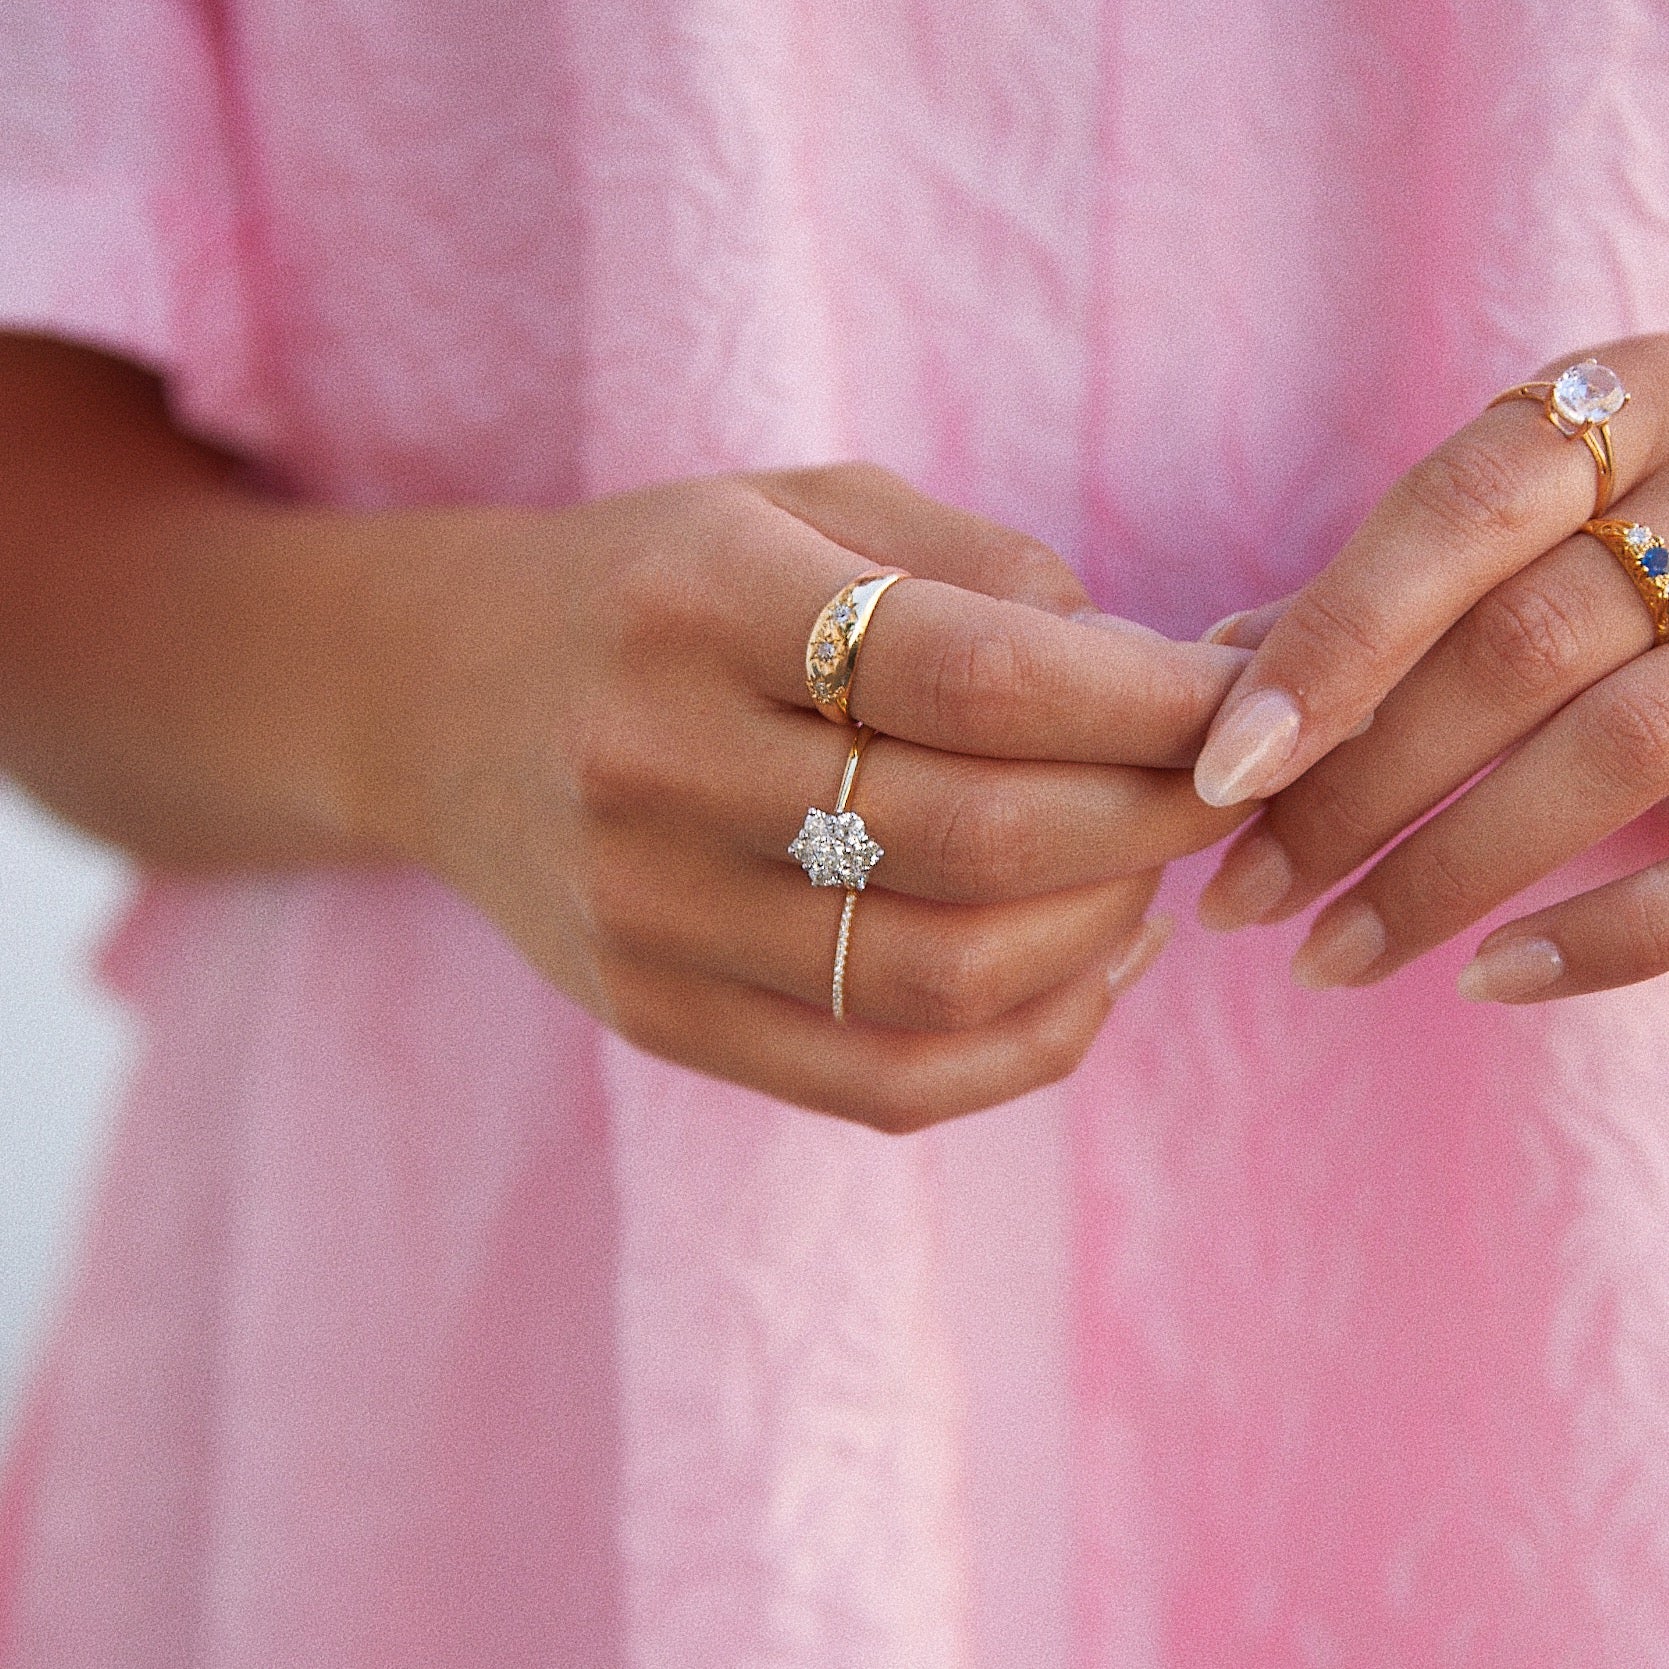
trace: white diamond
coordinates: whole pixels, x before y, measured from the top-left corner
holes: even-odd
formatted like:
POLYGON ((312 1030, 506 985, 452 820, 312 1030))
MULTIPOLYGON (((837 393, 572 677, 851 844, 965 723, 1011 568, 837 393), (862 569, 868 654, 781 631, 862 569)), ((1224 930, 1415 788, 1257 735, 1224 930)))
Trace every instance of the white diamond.
POLYGON ((1636 523, 1625 532, 1625 541, 1632 551, 1638 552, 1647 548, 1653 543, 1653 535, 1649 529, 1636 523))
POLYGON ((1621 409, 1627 397, 1620 380, 1614 372, 1592 358, 1566 369, 1554 384, 1552 400, 1553 411, 1561 426, 1571 432, 1612 417, 1621 409))
POLYGON ((815 658, 818 663, 826 666, 834 661, 837 654, 837 648, 831 642, 821 642, 815 650, 815 658))
POLYGON ((832 617, 835 624, 843 628, 850 626, 856 620, 856 611, 849 603, 842 603, 835 608, 832 617))
POLYGON ((809 807, 803 826, 787 850, 797 860, 815 886, 838 886, 858 891, 863 890, 870 872, 885 852, 868 834, 861 815, 854 812, 829 813, 809 807))

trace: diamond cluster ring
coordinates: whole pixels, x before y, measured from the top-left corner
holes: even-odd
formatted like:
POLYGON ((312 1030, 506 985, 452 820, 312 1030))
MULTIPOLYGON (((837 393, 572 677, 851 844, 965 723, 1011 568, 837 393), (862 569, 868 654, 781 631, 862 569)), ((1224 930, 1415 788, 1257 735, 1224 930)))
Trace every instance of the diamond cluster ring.
POLYGON ((1669 641, 1669 549, 1648 526, 1624 520, 1594 520, 1585 523, 1582 530, 1600 541, 1622 564, 1651 613, 1657 644, 1669 641))
POLYGON ((1526 383, 1507 390, 1488 403, 1492 407, 1514 399, 1530 399, 1541 405, 1549 422, 1568 438, 1581 438, 1595 461, 1597 478, 1593 517, 1601 517, 1610 503, 1614 490, 1615 468, 1609 422, 1630 399, 1617 374, 1592 357, 1566 369, 1555 380, 1526 383))
POLYGON ((834 811, 830 813, 809 807, 801 830, 787 849, 805 871, 814 886, 840 886, 847 890, 837 937, 830 1007, 836 1022, 845 1020, 845 977, 853 919, 858 896, 884 851, 869 835, 861 815, 847 809, 863 754, 875 731, 860 724, 849 751, 834 811))

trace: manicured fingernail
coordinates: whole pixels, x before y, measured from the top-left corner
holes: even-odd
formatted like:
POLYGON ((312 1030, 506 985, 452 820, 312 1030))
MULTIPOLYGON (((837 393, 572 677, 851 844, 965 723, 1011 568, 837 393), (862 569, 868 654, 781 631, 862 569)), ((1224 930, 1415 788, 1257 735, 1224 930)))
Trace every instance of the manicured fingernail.
POLYGON ((1202 642, 1254 650, 1260 646, 1289 604, 1291 598, 1283 597, 1271 603, 1229 615, 1212 626, 1202 637, 1202 642))
POLYGON ((1485 943, 1458 977, 1459 995, 1472 1002, 1513 1002, 1531 996, 1553 984, 1565 971, 1564 959, 1557 945, 1545 938, 1512 938, 1485 943))
POLYGON ((1385 926, 1377 911, 1363 899, 1348 899, 1324 912, 1293 961, 1292 978, 1300 985, 1316 991, 1354 982, 1384 954, 1388 942, 1385 926))
POLYGON ((1343 740, 1352 740, 1366 733, 1374 723, 1376 716, 1376 710, 1371 710, 1346 736, 1343 740))
POLYGON ((1272 835, 1255 833, 1231 851, 1202 894, 1198 906, 1198 918, 1209 930, 1232 931, 1262 919, 1285 899, 1292 889, 1295 873, 1284 849, 1272 835))
POLYGON ((1109 968, 1107 976, 1109 989, 1115 997, 1121 995, 1138 981, 1165 947, 1174 929, 1174 918, 1162 915, 1149 919, 1109 968))
POLYGON ((1251 610, 1239 610, 1224 617, 1206 630, 1201 636, 1200 642, 1227 647, 1230 641, 1234 628, 1241 622, 1248 618, 1251 610))
POLYGON ((1221 808, 1255 797, 1274 781, 1294 750, 1302 719, 1295 701, 1284 690, 1265 689, 1241 701, 1214 730, 1195 765, 1195 788, 1201 800, 1221 808))

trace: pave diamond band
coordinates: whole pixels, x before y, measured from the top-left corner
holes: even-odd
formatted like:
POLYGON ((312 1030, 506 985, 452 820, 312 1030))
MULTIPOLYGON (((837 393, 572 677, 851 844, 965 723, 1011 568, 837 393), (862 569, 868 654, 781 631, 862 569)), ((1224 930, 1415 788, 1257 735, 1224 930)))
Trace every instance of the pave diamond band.
POLYGON ((819 613, 808 638, 805 657, 806 685, 814 703, 826 718, 843 725, 854 723, 847 709, 859 651, 875 608, 884 592, 908 573, 898 569, 871 569, 847 584, 819 613))
POLYGON ((1531 399, 1542 406, 1547 420, 1565 437, 1582 439, 1593 458, 1597 473, 1593 518, 1601 517, 1610 503, 1615 486, 1615 464, 1608 420, 1622 410, 1630 397, 1616 373, 1592 358, 1566 368, 1555 380, 1526 383, 1507 390, 1488 403, 1491 407, 1516 399, 1531 399))
POLYGON ((1644 524, 1618 519, 1593 519, 1584 524, 1582 530, 1600 541, 1616 557, 1630 577, 1651 614, 1656 642, 1661 644, 1669 640, 1669 548, 1644 524))
POLYGON ((884 851, 869 835, 861 816, 847 808, 863 754, 875 731, 860 724, 851 745, 833 813, 808 807, 805 821, 788 850, 805 871, 814 886, 841 886, 846 892, 838 933, 831 989, 831 1011, 837 1023, 845 1020, 845 980, 853 921, 858 896, 884 851))

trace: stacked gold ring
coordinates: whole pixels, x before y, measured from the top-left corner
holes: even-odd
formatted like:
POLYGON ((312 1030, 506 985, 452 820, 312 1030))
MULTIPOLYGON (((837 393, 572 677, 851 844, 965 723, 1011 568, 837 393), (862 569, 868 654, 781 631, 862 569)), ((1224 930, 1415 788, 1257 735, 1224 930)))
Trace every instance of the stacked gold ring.
POLYGON ((1581 529, 1600 541, 1621 563, 1651 613, 1657 644, 1669 641, 1669 549, 1646 525, 1618 519, 1591 519, 1581 529))
POLYGON ((1608 421, 1626 405, 1629 396, 1615 372, 1591 358, 1567 368, 1555 380, 1523 383, 1505 391, 1489 402, 1490 408, 1515 399, 1531 399, 1543 407, 1545 417, 1564 437, 1581 439, 1591 454, 1598 474, 1592 517, 1602 517, 1614 494, 1615 463, 1608 421))
POLYGON ((871 569, 851 581, 820 612, 808 638, 805 656, 806 685, 814 703, 825 717, 842 726, 853 723, 847 708, 861 644, 879 600, 896 581, 909 575, 901 569, 871 569))

